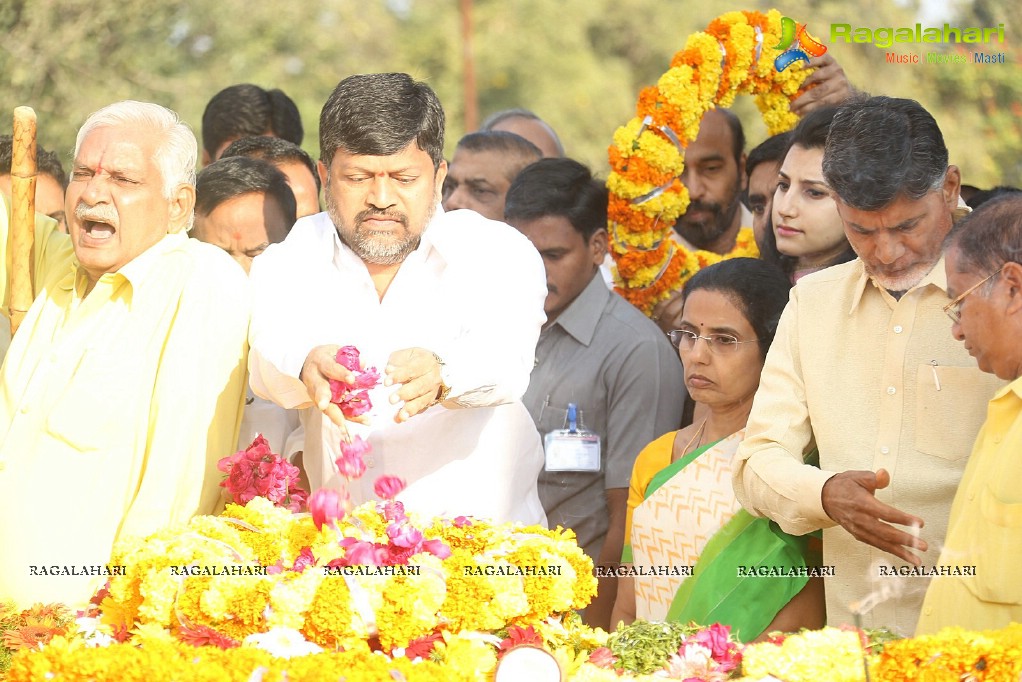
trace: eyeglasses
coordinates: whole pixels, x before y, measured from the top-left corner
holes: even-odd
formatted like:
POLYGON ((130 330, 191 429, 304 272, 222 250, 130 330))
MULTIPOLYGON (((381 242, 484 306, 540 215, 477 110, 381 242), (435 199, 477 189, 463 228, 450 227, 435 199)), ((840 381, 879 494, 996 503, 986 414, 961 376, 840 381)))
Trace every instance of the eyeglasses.
POLYGON ((994 277, 1000 274, 1004 267, 1004 264, 998 270, 992 273, 962 293, 942 308, 942 309, 955 324, 961 324, 961 306, 965 298, 975 291, 981 286, 994 277))
POLYGON ((696 344, 697 340, 701 339, 705 341, 709 350, 715 354, 728 354, 735 353, 740 349, 741 344, 757 342, 759 339, 740 340, 729 334, 711 334, 707 336, 700 336, 689 330, 671 330, 667 335, 672 345, 680 351, 692 351, 696 344))

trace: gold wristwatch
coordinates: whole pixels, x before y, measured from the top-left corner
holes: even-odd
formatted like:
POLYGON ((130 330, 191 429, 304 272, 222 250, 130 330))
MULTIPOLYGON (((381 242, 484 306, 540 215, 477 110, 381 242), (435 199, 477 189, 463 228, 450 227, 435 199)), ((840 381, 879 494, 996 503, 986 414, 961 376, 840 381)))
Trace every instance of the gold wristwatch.
POLYGON ((434 358, 440 367, 441 380, 435 400, 432 404, 435 405, 444 402, 448 397, 451 392, 451 387, 447 384, 445 374, 445 362, 435 353, 433 353, 434 358))

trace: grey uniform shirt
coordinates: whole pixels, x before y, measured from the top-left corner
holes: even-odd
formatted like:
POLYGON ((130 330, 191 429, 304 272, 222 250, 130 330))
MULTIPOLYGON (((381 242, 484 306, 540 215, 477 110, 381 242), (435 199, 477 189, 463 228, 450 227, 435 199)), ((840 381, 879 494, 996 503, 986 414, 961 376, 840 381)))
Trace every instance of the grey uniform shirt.
POLYGON ((542 437, 552 430, 564 428, 568 403, 577 404, 583 426, 601 437, 601 464, 599 472, 540 472, 539 493, 551 529, 559 525, 575 530, 580 546, 596 560, 607 532, 608 518, 605 489, 628 488, 633 463, 642 448, 660 435, 679 428, 686 395, 681 360, 659 328, 651 320, 614 292, 609 291, 598 272, 578 297, 541 333, 536 352, 536 364, 523 400, 542 437))

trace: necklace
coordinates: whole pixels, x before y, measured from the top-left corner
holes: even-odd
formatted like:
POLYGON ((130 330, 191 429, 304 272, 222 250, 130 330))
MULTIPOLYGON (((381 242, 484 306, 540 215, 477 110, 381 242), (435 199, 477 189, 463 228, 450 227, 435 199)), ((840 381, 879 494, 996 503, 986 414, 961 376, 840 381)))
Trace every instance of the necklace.
POLYGON ((700 446, 706 422, 705 418, 700 425, 697 431, 688 442, 678 458, 683 457, 691 451, 694 442, 697 449, 700 446))

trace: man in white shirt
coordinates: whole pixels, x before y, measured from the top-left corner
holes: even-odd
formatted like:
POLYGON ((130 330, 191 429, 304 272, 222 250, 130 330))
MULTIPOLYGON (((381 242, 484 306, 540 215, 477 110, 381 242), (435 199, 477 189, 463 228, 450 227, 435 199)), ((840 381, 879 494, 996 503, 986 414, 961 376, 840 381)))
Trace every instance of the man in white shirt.
POLYGON ((373 498, 373 481, 382 474, 401 476, 409 484, 399 497, 407 507, 426 514, 471 515, 502 521, 546 522, 535 485, 543 459, 539 437, 520 399, 527 387, 547 294, 542 262, 532 245, 512 228, 469 211, 444 212, 439 203, 447 166, 443 158, 444 113, 433 90, 403 74, 354 75, 341 81, 325 105, 320 120, 321 172, 328 211, 299 220, 283 243, 270 247, 253 265, 251 277, 255 292, 250 370, 253 391, 287 408, 302 408, 307 437, 304 460, 312 487, 346 487, 355 504, 373 498), (369 393, 373 406, 363 424, 346 421, 330 398, 329 380, 354 381, 351 373, 334 360, 338 346, 357 346, 365 365, 379 368, 384 382, 369 393), (345 483, 334 464, 344 434, 365 436, 372 447, 363 478, 345 483))

